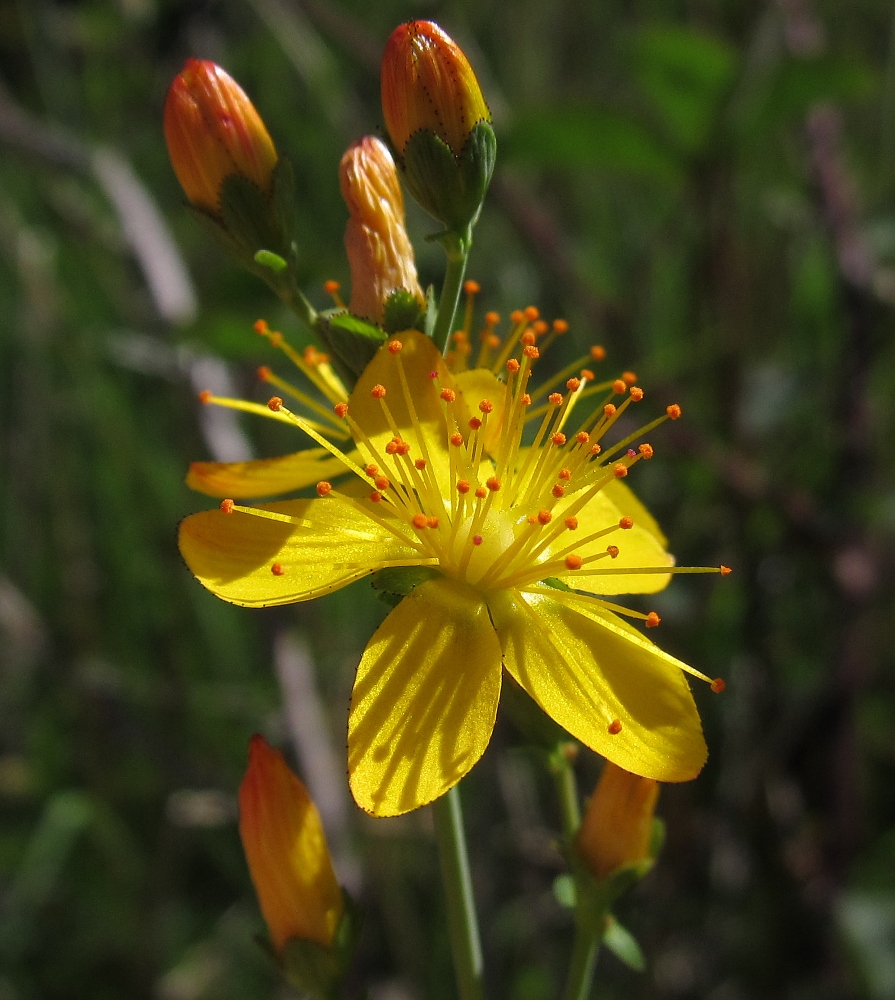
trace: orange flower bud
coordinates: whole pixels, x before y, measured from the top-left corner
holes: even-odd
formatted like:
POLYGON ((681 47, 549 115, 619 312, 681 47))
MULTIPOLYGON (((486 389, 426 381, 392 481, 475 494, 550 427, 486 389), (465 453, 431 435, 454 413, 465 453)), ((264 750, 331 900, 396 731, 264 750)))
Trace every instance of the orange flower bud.
POLYGON ((367 136, 350 146, 343 156, 339 168, 340 188, 350 214, 345 234, 345 245, 352 277, 350 312, 380 325, 383 321, 386 301, 395 291, 402 289, 411 294, 423 308, 425 300, 417 278, 413 249, 405 228, 404 203, 394 161, 386 145, 375 137, 367 136))
POLYGON ((463 51, 437 24, 427 21, 413 21, 397 27, 389 39, 383 55, 381 77, 382 104, 386 127, 392 142, 402 155, 411 135, 421 128, 431 130, 449 145, 455 156, 459 156, 473 126, 480 121, 491 122, 491 116, 475 74, 463 51))
POLYGON ((183 69, 170 86, 164 106, 164 131, 173 168, 191 204, 214 214, 218 214, 221 185, 228 175, 238 174, 253 182, 267 194, 278 158, 275 148, 263 122, 246 94, 224 70, 211 61, 188 59, 183 69))
POLYGON ((280 953, 288 940, 294 937, 313 940, 329 948, 343 914, 344 899, 334 874, 319 814, 304 785, 290 769, 279 751, 270 747, 263 737, 256 735, 250 740, 248 768, 239 790, 240 832, 256 893, 276 951, 280 953))
POLYGON ((659 791, 659 782, 630 773, 607 760, 596 789, 590 801, 576 840, 576 848, 579 855, 596 878, 601 881, 618 868, 648 859, 654 813, 659 791))

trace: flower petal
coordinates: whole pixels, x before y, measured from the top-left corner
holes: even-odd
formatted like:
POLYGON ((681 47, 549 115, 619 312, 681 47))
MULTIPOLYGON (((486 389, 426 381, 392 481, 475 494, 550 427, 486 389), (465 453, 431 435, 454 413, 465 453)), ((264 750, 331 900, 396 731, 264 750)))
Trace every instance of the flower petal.
MULTIPOLYGON (((185 482, 190 488, 208 495, 221 498, 245 499, 277 495, 297 490, 326 479, 334 478, 348 471, 343 463, 322 448, 311 448, 280 457, 232 463, 212 462, 192 462, 185 482)), ((348 455, 357 462, 357 451, 348 455)))
POLYGON ((489 369, 481 368, 463 370, 454 376, 457 387, 461 391, 468 412, 467 417, 481 417, 477 406, 484 398, 493 403, 494 408, 488 417, 484 441, 484 451, 488 456, 496 457, 503 431, 504 409, 506 404, 507 386, 489 369))
MULTIPOLYGON (((382 402, 386 405, 401 435, 411 446, 410 458, 422 457, 424 442, 444 495, 449 490, 448 430, 442 401, 436 388, 452 387, 454 383, 442 357, 430 338, 417 331, 410 330, 401 333, 397 339, 404 345, 398 356, 393 356, 386 345, 380 348, 360 377, 349 399, 349 414, 368 437, 378 452, 378 457, 370 458, 388 475, 397 479, 406 478, 404 460, 386 454, 385 448, 394 435, 383 410, 382 402), (403 367, 416 419, 411 414, 407 397, 403 390, 398 368, 399 364, 403 367), (372 397, 371 391, 377 384, 385 386, 388 395, 381 401, 372 397)), ((363 455, 367 451, 358 440, 363 455)))
POLYGON ((349 783, 359 806, 378 816, 398 815, 433 801, 454 786, 479 760, 489 741, 493 729, 501 684, 501 650, 483 599, 472 589, 458 582, 441 578, 421 584, 390 613, 369 643, 358 670, 352 698, 348 738, 349 783))
MULTIPOLYGON (((672 566, 675 560, 664 548, 664 539, 655 522, 632 492, 616 480, 602 489, 577 513, 578 527, 574 532, 564 532, 552 548, 556 550, 572 544, 576 537, 584 538, 592 533, 618 524, 622 516, 631 516, 635 526, 594 540, 574 550, 575 554, 585 557, 606 551, 608 545, 615 545, 619 550, 617 558, 602 559, 592 564, 593 574, 568 576, 561 573, 555 574, 573 588, 604 596, 637 593, 654 593, 666 588, 672 576, 663 573, 635 574, 600 574, 602 569, 627 569, 672 566)), ((555 516, 560 518, 575 501, 574 493, 555 509, 555 516)))
POLYGON ((488 602, 504 655, 505 667, 535 701, 573 736, 629 772, 663 781, 683 781, 695 778, 706 760, 707 752, 695 703, 678 661, 668 655, 627 624, 588 598, 557 592, 557 596, 507 591, 489 596, 488 602), (617 719, 622 725, 614 736, 608 728, 617 719))
POLYGON ((403 543, 384 527, 363 516, 357 507, 333 495, 324 499, 285 501, 252 508, 257 514, 213 510, 191 515, 179 524, 179 546, 186 563, 201 583, 219 597, 242 606, 268 606, 307 600, 333 591, 379 568, 385 562, 415 565, 423 561, 417 548, 403 543))

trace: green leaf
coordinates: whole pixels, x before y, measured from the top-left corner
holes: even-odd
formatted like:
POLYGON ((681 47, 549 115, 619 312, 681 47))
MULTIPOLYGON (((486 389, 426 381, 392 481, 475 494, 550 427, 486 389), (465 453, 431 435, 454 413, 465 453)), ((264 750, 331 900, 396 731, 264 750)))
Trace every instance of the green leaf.
POLYGON ((400 598, 406 596, 416 587, 422 583, 439 575, 438 571, 429 567, 388 567, 375 572, 372 577, 372 584, 375 589, 381 592, 381 596, 386 600, 386 596, 400 598))
POLYGON ((577 892, 574 877, 568 873, 564 873, 555 878, 553 884, 553 893, 559 905, 567 909, 574 909, 577 901, 577 892))
POLYGON ((385 331, 389 335, 411 329, 419 329, 423 311, 417 298, 410 292, 402 288, 393 291, 385 302, 383 324, 385 331))
POLYGON ((645 959, 642 951, 638 943, 628 930, 614 918, 610 915, 604 934, 603 943, 617 958, 634 971, 641 972, 645 971, 645 959))
POLYGON ((317 329, 321 338, 335 357, 352 376, 349 380, 352 384, 361 373, 380 347, 387 339, 385 332, 380 328, 346 312, 331 312, 317 315, 317 329))

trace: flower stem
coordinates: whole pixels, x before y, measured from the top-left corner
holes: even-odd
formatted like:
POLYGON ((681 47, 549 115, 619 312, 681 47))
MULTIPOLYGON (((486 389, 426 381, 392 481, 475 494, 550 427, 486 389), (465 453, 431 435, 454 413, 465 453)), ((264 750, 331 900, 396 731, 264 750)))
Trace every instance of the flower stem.
POLYGON ((572 955, 565 992, 562 1000, 587 1000, 591 992, 596 962, 605 926, 605 916, 595 927, 592 920, 583 919, 576 908, 575 932, 572 955))
POLYGON ((432 804, 442 877, 446 899, 448 921, 452 952, 461 1000, 483 1000, 483 960, 462 820, 462 813, 458 787, 456 786, 432 804))
POLYGON ((437 317, 432 337, 435 344, 443 354, 447 353, 449 343, 466 269, 471 243, 471 230, 467 229, 466 233, 446 232, 437 239, 442 243, 447 255, 447 266, 439 304, 437 317))
POLYGON ((554 779, 561 812, 564 837, 570 848, 581 823, 581 817, 576 778, 572 759, 559 747, 553 754, 551 760, 551 769, 554 779))

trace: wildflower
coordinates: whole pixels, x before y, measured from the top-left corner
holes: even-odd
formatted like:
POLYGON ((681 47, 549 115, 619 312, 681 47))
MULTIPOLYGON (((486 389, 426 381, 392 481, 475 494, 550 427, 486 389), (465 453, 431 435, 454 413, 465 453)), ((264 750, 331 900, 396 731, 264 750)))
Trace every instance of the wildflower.
POLYGON ((576 839, 577 852, 595 877, 601 881, 619 868, 636 864, 649 860, 654 813, 660 787, 655 780, 631 773, 607 760, 576 839))
POLYGON ((290 769, 279 751, 274 749, 258 734, 250 742, 248 767, 239 791, 240 834, 261 909, 277 954, 281 955, 288 941, 293 938, 312 940, 326 947, 331 946, 344 910, 343 896, 334 874, 319 814, 304 785, 290 769))
POLYGON ((491 116, 472 67, 462 50, 438 25, 428 21, 415 21, 399 26, 390 36, 383 54, 381 76, 382 104, 386 127, 397 154, 398 164, 414 198, 450 230, 463 231, 476 220, 493 172, 496 150, 491 116))
POLYGON ((360 663, 352 698, 348 738, 349 781, 357 803, 377 816, 397 815, 437 799, 473 768, 491 738, 504 668, 568 733, 625 769, 659 780, 682 781, 696 776, 707 756, 697 711, 683 671, 710 680, 662 651, 619 615, 658 625, 658 615, 628 610, 605 599, 623 593, 652 593, 665 586, 672 572, 718 572, 703 568, 675 568, 656 525, 621 480, 653 450, 629 448, 629 437, 604 450, 600 442, 622 413, 644 394, 619 381, 598 388, 586 377, 568 379, 565 393, 529 391, 530 368, 539 355, 524 312, 491 369, 476 369, 453 376, 431 339, 409 330, 377 352, 346 403, 336 408, 356 446, 356 457, 336 445, 276 397, 269 404, 277 419, 289 419, 353 473, 357 481, 341 490, 321 480, 317 498, 244 507, 227 498, 221 509, 193 515, 180 524, 180 550, 198 580, 223 599, 245 606, 268 606, 307 600, 333 591, 371 573, 399 578, 391 591, 404 596, 375 633, 360 663), (602 391, 606 402, 572 430, 571 418, 590 389, 602 391), (532 445, 523 448, 522 434, 528 416, 541 417, 532 445), (504 367, 505 383, 493 373, 504 367))
POLYGON ((405 228, 403 199, 393 159, 384 143, 372 136, 367 136, 351 145, 342 158, 339 171, 341 191, 350 213, 345 235, 345 245, 352 277, 352 284, 349 308, 352 314, 382 325, 385 319, 386 303, 397 292, 407 292, 416 304, 414 315, 401 328, 412 326, 425 301, 418 281, 413 250, 405 228))
POLYGON ((238 175, 252 182, 263 192, 268 192, 278 157, 273 143, 262 120, 244 91, 221 67, 210 61, 188 59, 168 90, 164 110, 164 130, 173 168, 190 202, 196 207, 215 215, 219 214, 221 186, 228 176, 238 175))

